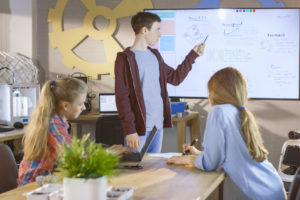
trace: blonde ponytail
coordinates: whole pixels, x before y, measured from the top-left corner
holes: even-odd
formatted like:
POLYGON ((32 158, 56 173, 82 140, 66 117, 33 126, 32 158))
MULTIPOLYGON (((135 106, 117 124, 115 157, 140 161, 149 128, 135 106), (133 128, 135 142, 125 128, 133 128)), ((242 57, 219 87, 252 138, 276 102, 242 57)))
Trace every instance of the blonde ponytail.
POLYGON ((267 159, 268 153, 267 149, 264 147, 263 140, 253 115, 249 110, 244 109, 240 111, 241 121, 242 130, 244 134, 245 139, 249 154, 252 156, 253 160, 260 162, 265 161, 263 160, 267 159))
POLYGON ((32 114, 30 121, 27 127, 26 132, 23 139, 24 153, 24 159, 27 161, 31 161, 31 160, 43 158, 48 156, 48 149, 47 145, 48 141, 49 123, 50 119, 54 109, 54 97, 50 87, 52 81, 47 81, 42 89, 38 104, 36 108, 32 114))

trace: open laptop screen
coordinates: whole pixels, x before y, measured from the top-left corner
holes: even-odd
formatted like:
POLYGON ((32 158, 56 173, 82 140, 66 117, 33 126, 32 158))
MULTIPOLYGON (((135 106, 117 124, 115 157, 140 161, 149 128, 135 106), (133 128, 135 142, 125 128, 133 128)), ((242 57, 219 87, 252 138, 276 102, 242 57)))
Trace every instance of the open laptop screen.
POLYGON ((144 145, 140 153, 141 153, 141 157, 142 159, 144 155, 147 151, 150 145, 151 144, 154 137, 157 131, 157 130, 156 126, 154 126, 144 145))
POLYGON ((99 93, 99 112, 102 113, 117 113, 117 109, 115 99, 115 94, 113 93, 99 93))
POLYGON ((123 155, 121 162, 126 162, 127 166, 129 161, 134 163, 142 161, 143 158, 145 154, 148 150, 157 131, 157 130, 156 126, 154 126, 150 134, 146 140, 143 147, 140 152, 131 152, 133 153, 123 155))

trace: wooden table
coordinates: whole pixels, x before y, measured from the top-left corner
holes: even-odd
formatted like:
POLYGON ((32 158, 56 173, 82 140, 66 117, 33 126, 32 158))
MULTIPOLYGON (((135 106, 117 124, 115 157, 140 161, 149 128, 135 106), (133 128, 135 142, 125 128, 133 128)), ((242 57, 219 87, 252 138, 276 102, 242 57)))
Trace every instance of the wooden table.
MULTIPOLYGON (((187 142, 186 141, 186 129, 188 125, 190 128, 190 136, 191 140, 198 138, 199 140, 194 146, 199 149, 200 149, 200 125, 199 116, 198 112, 191 112, 181 117, 183 118, 172 117, 172 122, 177 124, 177 150, 178 152, 182 152, 182 145, 187 142)), ((71 127, 71 134, 77 136, 81 127, 82 124, 91 124, 95 125, 97 120, 97 119, 102 116, 98 113, 91 113, 84 115, 80 115, 77 119, 71 120, 70 119, 71 127)))
POLYGON ((23 136, 25 132, 25 128, 21 129, 15 129, 11 131, 4 132, 0 132, 0 143, 5 141, 18 139, 23 137, 23 136))
POLYGON ((26 200, 26 197, 22 194, 31 191, 39 187, 39 185, 35 182, 34 182, 18 188, 11 190, 7 192, 3 193, 0 194, 0 200, 26 200))
MULTIPOLYGON (((135 186, 134 194, 131 200, 175 200, 204 200, 216 189, 221 186, 225 177, 225 172, 205 172, 192 167, 188 167, 169 165, 166 164, 166 158, 156 157, 151 156, 152 154, 148 154, 143 161, 142 164, 144 168, 140 170, 122 170, 108 181, 108 185, 125 186, 135 186)), ((0 200, 23 200, 27 199, 21 195, 38 187, 37 183, 32 183, 25 186, 0 194, 0 200)))
MULTIPOLYGON (((118 176, 112 177, 109 181, 109 185, 128 186, 136 186, 132 200, 188 200, 204 200, 216 189, 220 186, 220 190, 222 191, 222 184, 225 177, 225 172, 205 172, 193 167, 189 167, 170 165, 166 165, 166 158, 148 156, 153 154, 148 154, 144 161, 142 163, 144 169, 140 170, 122 170, 118 176)), ((220 196, 222 200, 222 193, 220 196)))

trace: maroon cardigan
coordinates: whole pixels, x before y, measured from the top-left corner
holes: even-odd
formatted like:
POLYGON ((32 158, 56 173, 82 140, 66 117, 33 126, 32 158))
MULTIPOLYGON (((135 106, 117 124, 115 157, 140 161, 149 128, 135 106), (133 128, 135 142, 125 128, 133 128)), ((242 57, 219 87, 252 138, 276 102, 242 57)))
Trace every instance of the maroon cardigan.
MULTIPOLYGON (((129 134, 138 133, 139 136, 144 136, 146 131, 146 112, 137 64, 135 58, 135 54, 128 47, 122 52, 118 52, 115 64, 115 85, 116 103, 120 119, 121 119, 125 136, 129 134)), ((176 86, 180 84, 185 78, 191 69, 194 62, 198 55, 194 50, 191 50, 182 63, 178 66, 176 70, 166 64, 157 49, 153 49, 148 47, 157 58, 159 64, 160 78, 161 94, 164 106, 164 128, 172 127, 170 106, 166 83, 169 83, 176 86)))

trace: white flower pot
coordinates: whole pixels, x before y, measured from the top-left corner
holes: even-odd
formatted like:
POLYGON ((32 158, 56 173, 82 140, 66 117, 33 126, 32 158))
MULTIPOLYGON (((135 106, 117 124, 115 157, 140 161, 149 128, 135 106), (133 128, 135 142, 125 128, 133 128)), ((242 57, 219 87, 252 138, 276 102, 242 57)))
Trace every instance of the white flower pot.
POLYGON ((63 182, 64 194, 64 200, 85 200, 83 199, 90 200, 106 200, 107 184, 107 178, 106 176, 95 179, 74 178, 64 178, 63 182))

